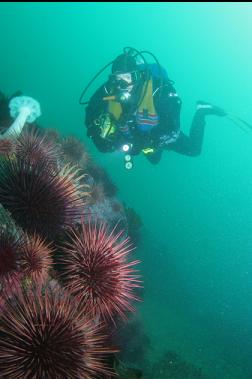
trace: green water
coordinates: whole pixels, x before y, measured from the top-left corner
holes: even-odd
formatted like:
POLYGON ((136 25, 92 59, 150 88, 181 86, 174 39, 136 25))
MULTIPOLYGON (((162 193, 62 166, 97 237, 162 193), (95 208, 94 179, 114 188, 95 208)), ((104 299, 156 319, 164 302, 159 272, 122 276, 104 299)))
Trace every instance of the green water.
MULTIPOLYGON (((86 143, 95 160, 104 166, 119 189, 119 197, 137 211, 144 223, 138 254, 142 261, 141 269, 145 284, 144 302, 137 310, 153 348, 149 358, 155 360, 165 349, 176 351, 184 359, 202 368, 203 372, 215 379, 248 379, 252 377, 251 351, 252 347, 252 149, 252 133, 246 133, 226 119, 208 117, 202 155, 196 158, 190 158, 171 152, 165 152, 159 165, 151 166, 144 157, 136 157, 133 171, 124 170, 122 155, 99 153, 87 138, 83 122, 84 110, 78 103, 79 95, 89 79, 104 65, 122 52, 123 46, 133 46, 139 49, 148 49, 156 55, 172 79, 183 102, 181 117, 182 130, 188 133, 195 108, 195 102, 200 99, 212 102, 251 122, 252 54, 251 44, 252 34, 252 3, 59 3, 0 3, 0 65, 1 71, 0 90, 9 95, 19 89, 40 101, 43 114, 39 122, 46 127, 54 127, 66 134, 74 134, 86 143)), ((105 76, 101 76, 89 94, 102 82, 105 76)))

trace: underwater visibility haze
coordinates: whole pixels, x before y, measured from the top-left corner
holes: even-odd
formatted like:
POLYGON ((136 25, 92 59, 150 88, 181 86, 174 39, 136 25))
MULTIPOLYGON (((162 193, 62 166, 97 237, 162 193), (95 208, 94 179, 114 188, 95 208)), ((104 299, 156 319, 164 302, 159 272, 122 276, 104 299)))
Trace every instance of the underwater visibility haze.
MULTIPOLYGON (((27 233, 34 233, 38 223, 42 238, 33 236, 32 243, 37 246, 44 243, 46 251, 57 251, 56 255, 62 282, 76 294, 73 284, 79 289, 81 281, 76 272, 84 267, 78 264, 84 244, 87 250, 102 237, 107 244, 103 227, 97 229, 100 234, 96 237, 84 226, 67 236, 65 246, 60 237, 55 245, 50 243, 61 230, 61 223, 69 226, 75 216, 80 214, 80 192, 91 201, 90 209, 114 220, 113 211, 126 215, 121 225, 127 225, 134 247, 132 253, 127 241, 113 250, 106 265, 121 275, 120 290, 115 276, 107 286, 101 286, 85 309, 115 326, 114 319, 120 318, 118 339, 123 347, 117 358, 119 378, 169 379, 252 379, 252 129, 251 91, 252 87, 252 4, 248 2, 198 2, 142 2, 108 2, 12 3, 2 2, 0 6, 0 79, 0 90, 7 98, 18 91, 37 100, 41 108, 41 115, 37 120, 39 127, 57 131, 64 157, 75 153, 74 162, 84 162, 82 151, 78 160, 78 139, 93 163, 88 166, 89 184, 99 180, 90 200, 80 177, 84 170, 74 179, 71 169, 62 167, 57 178, 54 174, 49 184, 55 186, 46 199, 39 192, 37 209, 39 213, 41 201, 56 202, 55 212, 62 218, 57 219, 49 212, 50 223, 46 226, 46 217, 27 222, 20 215, 11 201, 11 194, 16 197, 20 182, 7 179, 19 169, 22 175, 38 175, 37 167, 29 171, 23 160, 28 150, 23 150, 28 142, 40 147, 37 133, 19 139, 14 154, 16 158, 0 164, 0 202, 27 233), (84 88, 96 73, 123 52, 123 48, 128 46, 154 54, 171 79, 182 102, 180 117, 180 129, 188 136, 198 100, 211 103, 225 110, 228 117, 207 116, 202 150, 199 156, 186 156, 170 150, 165 150, 159 163, 153 166, 143 154, 133 156, 133 169, 125 169, 123 152, 100 152, 88 136, 85 124, 85 106, 79 104, 79 98, 84 88), (74 148, 68 148, 69 136, 75 138, 74 148), (130 303, 140 297, 133 312, 130 303), (141 277, 143 288, 138 288, 138 273, 141 277), (117 297, 111 299, 113 291, 118 291, 117 297), (129 311, 130 315, 126 322, 123 316, 129 311), (96 302, 97 292, 103 297, 96 302), (133 266, 124 262, 127 257, 133 266), (119 266, 113 266, 116 259, 119 266), (102 198, 102 206, 97 205, 102 198)), ((98 377, 87 364, 75 362, 85 376, 75 376, 75 365, 69 372, 69 378, 107 378, 100 362, 101 346, 104 336, 92 337, 92 327, 81 320, 85 325, 90 351, 95 350, 87 359, 98 357, 98 377)), ((46 301, 49 314, 56 304, 67 317, 81 317, 70 306, 70 299, 63 305, 60 298, 51 299, 50 290, 47 298, 32 308, 31 299, 24 296, 20 308, 38 312, 46 301)), ((50 154, 40 172, 51 171, 59 158, 55 150, 55 135, 51 134, 46 149, 50 154)), ((84 96, 87 101, 105 81, 112 70, 110 65, 94 81, 84 96)), ((115 234, 108 243, 120 244, 122 236, 115 234)), ((0 319, 0 362, 4 357, 0 319)), ((82 346, 83 339, 67 334, 64 339, 73 338, 82 346)), ((42 274, 34 280, 43 281, 47 274, 42 274)), ((74 343, 66 346, 66 351, 73 351, 74 343)), ((7 239, 13 250, 17 242, 7 239)), ((86 292, 80 293, 81 299, 86 302, 86 292)), ((45 266, 51 262, 51 258, 46 255, 45 266)), ((148 62, 154 63, 152 55, 147 55, 148 62)), ((101 250, 95 256, 103 261, 101 250)), ((68 363, 69 370, 73 363, 70 359, 68 363)))

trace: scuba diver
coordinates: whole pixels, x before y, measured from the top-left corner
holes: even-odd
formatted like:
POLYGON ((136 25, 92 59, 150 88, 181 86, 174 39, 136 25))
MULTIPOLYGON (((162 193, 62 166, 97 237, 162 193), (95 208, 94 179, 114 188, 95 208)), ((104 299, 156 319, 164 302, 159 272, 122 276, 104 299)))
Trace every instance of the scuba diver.
POLYGON ((100 152, 109 152, 120 151, 124 152, 125 166, 128 170, 133 167, 132 156, 143 153, 152 164, 157 164, 160 160, 164 150, 172 150, 178 153, 189 156, 198 156, 201 152, 204 137, 205 117, 209 115, 213 115, 222 117, 227 115, 223 109, 203 101, 198 101, 188 137, 180 129, 180 122, 181 100, 174 87, 174 82, 168 78, 167 74, 154 55, 147 51, 139 51, 133 48, 125 47, 123 53, 114 60, 105 66, 89 83, 84 90, 79 100, 80 104, 88 104, 86 108, 85 124, 87 128, 87 136, 91 138, 100 152), (108 80, 94 94, 88 102, 82 102, 84 94, 92 83, 109 65, 113 65, 108 80), (155 63, 149 64, 144 57, 146 53, 153 56, 155 63))

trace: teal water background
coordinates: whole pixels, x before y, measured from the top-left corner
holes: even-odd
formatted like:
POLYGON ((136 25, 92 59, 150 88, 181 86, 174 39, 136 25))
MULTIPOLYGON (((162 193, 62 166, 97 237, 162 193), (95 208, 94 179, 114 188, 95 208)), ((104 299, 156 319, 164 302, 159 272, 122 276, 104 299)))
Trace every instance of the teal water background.
MULTIPOLYGON (((252 3, 185 3, 0 3, 0 90, 10 95, 18 89, 40 101, 42 111, 41 126, 58 128, 64 134, 73 134, 86 143, 95 160, 104 166, 119 189, 119 197, 137 211, 144 223, 140 250, 145 286, 144 302, 139 309, 144 326, 153 346, 152 358, 158 357, 165 349, 174 350, 187 360, 202 368, 213 379, 248 379, 252 377, 251 351, 252 347, 252 133, 247 133, 233 125, 229 120, 212 116, 208 118, 202 155, 196 158, 191 158, 166 151, 159 165, 153 166, 142 156, 136 157, 133 171, 124 170, 122 154, 100 154, 87 138, 83 122, 85 109, 78 104, 80 93, 91 77, 104 65, 121 53, 124 45, 152 51, 167 70, 182 100, 181 127, 184 132, 189 132, 196 101, 200 99, 212 102, 252 123, 251 91, 252 87, 252 25, 252 3)), ((89 96, 104 79, 103 74, 91 89, 89 96)))

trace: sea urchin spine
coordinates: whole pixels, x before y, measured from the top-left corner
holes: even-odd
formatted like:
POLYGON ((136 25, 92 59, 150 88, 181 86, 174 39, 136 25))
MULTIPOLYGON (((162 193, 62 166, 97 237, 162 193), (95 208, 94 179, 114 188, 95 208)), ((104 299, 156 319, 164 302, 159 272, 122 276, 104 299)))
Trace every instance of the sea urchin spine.
POLYGON ((63 270, 62 279, 71 294, 77 297, 87 312, 92 312, 93 316, 107 320, 113 320, 117 316, 125 318, 125 312, 134 310, 131 301, 137 299, 133 292, 134 289, 139 286, 138 276, 134 267, 139 261, 127 261, 129 254, 133 249, 128 238, 122 238, 122 231, 116 233, 114 228, 110 233, 104 222, 99 225, 89 223, 82 223, 79 230, 75 229, 70 232, 68 241, 63 248, 62 265, 63 270))
POLYGON ((35 234, 31 236, 26 235, 23 238, 23 243, 21 255, 20 260, 20 268, 25 279, 32 282, 38 286, 42 286, 46 281, 48 277, 48 273, 53 264, 53 258, 52 260, 53 250, 50 244, 46 243, 40 236, 35 234))
POLYGON ((81 379, 95 379, 99 373, 109 374, 109 370, 105 368, 102 362, 104 355, 113 351, 104 347, 105 336, 102 335, 100 327, 96 326, 90 321, 85 318, 76 305, 65 294, 48 291, 43 295, 39 291, 20 294, 5 304, 5 310, 0 319, 0 373, 4 378, 19 379, 81 379))

